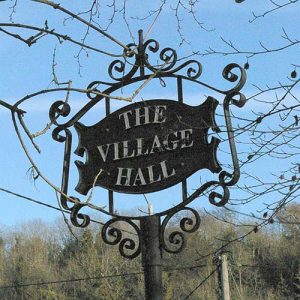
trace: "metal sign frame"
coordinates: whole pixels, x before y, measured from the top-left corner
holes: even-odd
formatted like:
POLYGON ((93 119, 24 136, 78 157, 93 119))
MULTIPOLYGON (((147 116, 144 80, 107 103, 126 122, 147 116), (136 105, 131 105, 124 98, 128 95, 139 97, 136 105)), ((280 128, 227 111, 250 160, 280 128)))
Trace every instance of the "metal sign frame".
MULTIPOLYGON (((109 65, 108 74, 115 82, 94 81, 88 86, 88 90, 98 90, 100 85, 110 86, 99 95, 93 96, 88 92, 89 101, 84 107, 65 123, 58 123, 58 117, 68 117, 71 111, 70 105, 62 101, 56 101, 50 108, 49 115, 51 122, 56 125, 52 135, 54 140, 65 144, 64 163, 61 190, 62 190, 61 203, 63 208, 71 211, 71 220, 74 225, 80 227, 86 227, 89 223, 89 216, 79 212, 86 204, 75 198, 67 198, 70 162, 72 143, 72 132, 68 129, 74 126, 95 104, 104 99, 106 103, 106 116, 110 115, 110 102, 109 95, 122 88, 137 82, 158 78, 162 80, 166 78, 174 78, 177 82, 178 102, 183 104, 183 81, 187 80, 206 87, 214 91, 224 95, 223 107, 231 152, 233 173, 223 170, 219 173, 219 180, 210 181, 201 186, 189 196, 187 196, 186 180, 182 180, 182 203, 155 215, 159 217, 165 217, 161 230, 163 234, 170 218, 179 211, 188 210, 194 215, 195 219, 183 219, 180 225, 182 230, 186 232, 196 230, 200 223, 199 215, 195 210, 187 207, 193 200, 197 198, 210 188, 222 188, 222 194, 212 191, 208 196, 210 203, 216 206, 223 206, 229 201, 229 187, 237 183, 240 174, 230 114, 230 105, 241 107, 245 104, 245 97, 240 91, 246 82, 246 71, 238 65, 233 63, 226 66, 222 74, 224 79, 235 84, 231 89, 223 91, 198 80, 202 72, 202 65, 197 60, 189 60, 176 67, 177 53, 173 48, 164 48, 158 53, 162 64, 154 66, 150 64, 148 52, 157 53, 159 49, 159 43, 153 39, 143 40, 142 31, 139 31, 139 45, 127 44, 129 50, 124 52, 125 62, 121 60, 115 60, 109 65), (130 70, 125 74, 126 62, 130 58, 135 58, 130 70), (193 230, 187 230, 187 224, 193 224, 193 230), (179 74, 179 71, 186 70, 186 74, 179 74), (146 70, 151 72, 146 74, 146 70)), ((109 229, 112 225, 120 221, 128 222, 139 234, 138 226, 134 225, 133 220, 141 220, 147 216, 135 217, 120 216, 114 212, 113 197, 113 192, 109 190, 109 211, 99 210, 114 217, 102 229, 104 241, 108 242, 108 236, 115 237, 115 228, 113 236, 109 229)), ((139 254, 141 248, 137 247, 135 254, 127 255, 121 251, 122 255, 132 258, 139 254)), ((169 250, 162 238, 161 245, 167 252, 177 252, 169 250)), ((113 244, 122 242, 118 235, 122 236, 120 231, 113 244)), ((180 252, 182 246, 178 248, 180 252)))
MULTIPOLYGON (((166 252, 179 253, 185 245, 183 232, 193 232, 197 230, 200 224, 200 218, 198 212, 191 208, 187 207, 193 200, 197 198, 210 188, 221 188, 222 194, 212 191, 208 194, 209 202, 216 206, 222 206, 227 203, 230 195, 228 187, 237 183, 240 174, 229 108, 231 104, 241 108, 245 103, 245 97, 240 91, 246 80, 246 71, 238 65, 233 63, 226 66, 223 71, 223 78, 230 82, 234 82, 235 86, 229 90, 223 91, 199 81, 202 71, 202 65, 197 60, 189 60, 176 67, 177 53, 173 48, 164 48, 158 53, 162 64, 154 66, 150 64, 148 52, 157 53, 159 49, 159 44, 155 39, 143 40, 142 31, 139 31, 139 45, 128 44, 128 52, 124 51, 125 62, 121 60, 115 60, 109 65, 108 74, 115 82, 94 81, 88 86, 88 90, 98 90, 100 85, 110 86, 102 92, 103 96, 88 94, 90 101, 77 113, 71 119, 64 123, 58 123, 57 118, 70 116, 71 108, 68 103, 61 101, 56 102, 50 107, 49 115, 51 122, 56 125, 52 135, 54 140, 65 144, 64 163, 61 189, 63 193, 60 200, 63 208, 71 211, 71 220, 74 225, 80 227, 88 226, 90 219, 88 215, 80 213, 81 209, 86 206, 86 202, 81 202, 78 198, 67 198, 68 192, 68 187, 72 141, 72 132, 68 129, 73 126, 97 103, 102 100, 106 100, 106 115, 110 115, 110 100, 109 95, 118 90, 134 83, 156 78, 162 79, 167 78, 174 78, 177 82, 178 102, 183 104, 183 81, 187 80, 199 84, 224 95, 223 106, 231 153, 233 168, 233 173, 223 170, 219 174, 219 180, 210 181, 201 186, 188 197, 186 180, 182 180, 182 203, 165 211, 155 214, 159 218, 164 217, 160 230, 160 245, 166 252), (192 214, 193 218, 184 217, 180 223, 181 232, 169 233, 168 244, 165 238, 166 228, 170 219, 180 211, 188 211, 192 214), (125 74, 126 63, 129 58, 134 58, 131 70, 125 74), (186 70, 186 74, 179 74, 179 71, 186 70), (177 249, 171 248, 167 244, 173 245, 177 249), (239 71, 238 75, 232 71, 239 71), (146 74, 147 69, 150 73, 146 74)), ((140 229, 133 221, 144 220, 147 216, 134 217, 120 216, 114 212, 113 197, 113 191, 108 191, 109 211, 101 211, 114 217, 102 228, 102 237, 105 242, 112 245, 119 244, 120 254, 130 259, 136 257, 141 253, 140 240, 140 229), (125 222, 136 231, 139 240, 122 239, 122 231, 112 226, 120 222, 125 222), (130 254, 125 252, 132 249, 130 254)))

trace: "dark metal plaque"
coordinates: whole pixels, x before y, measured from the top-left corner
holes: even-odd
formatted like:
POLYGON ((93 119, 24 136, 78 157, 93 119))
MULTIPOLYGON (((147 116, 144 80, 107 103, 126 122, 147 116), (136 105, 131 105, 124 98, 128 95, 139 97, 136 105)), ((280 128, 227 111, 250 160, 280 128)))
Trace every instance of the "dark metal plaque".
POLYGON ((208 129, 218 130, 214 117, 218 101, 209 96, 204 103, 195 107, 170 100, 149 100, 131 104, 116 111, 94 125, 88 127, 78 122, 74 124, 79 136, 79 144, 75 152, 79 156, 86 154, 86 162, 76 161, 79 172, 79 182, 76 189, 79 193, 86 195, 93 186, 100 186, 113 191, 128 193, 147 193, 162 190, 178 183, 200 169, 206 168, 215 173, 221 170, 216 157, 216 151, 220 140, 214 137, 208 140, 208 129))

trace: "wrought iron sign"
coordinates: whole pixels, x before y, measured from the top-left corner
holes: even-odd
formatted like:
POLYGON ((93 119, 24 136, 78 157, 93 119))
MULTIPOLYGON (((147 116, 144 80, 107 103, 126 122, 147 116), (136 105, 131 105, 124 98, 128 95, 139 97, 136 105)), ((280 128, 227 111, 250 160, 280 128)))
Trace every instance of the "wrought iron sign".
MULTIPOLYGON (((167 47, 160 51, 159 43, 152 39, 144 41, 140 30, 138 45, 128 44, 124 54, 124 60, 114 60, 107 70, 112 82, 94 81, 88 87, 89 102, 71 117, 71 106, 64 101, 58 101, 52 104, 49 112, 50 122, 56 126, 52 135, 54 140, 65 144, 61 191, 61 205, 71 212, 71 221, 75 226, 84 227, 90 223, 89 215, 80 212, 83 207, 96 208, 89 203, 68 195, 70 170, 74 167, 71 158, 72 149, 76 148, 75 153, 78 157, 75 163, 79 173, 79 181, 75 190, 85 196, 93 187, 98 186, 108 190, 109 210, 98 207, 95 209, 113 217, 102 227, 102 237, 105 242, 112 245, 119 245, 120 252, 124 257, 133 258, 142 253, 144 266, 161 266, 160 250, 176 253, 182 250, 185 244, 184 233, 194 232, 200 227, 200 218, 198 212, 188 206, 194 199, 206 196, 212 205, 223 206, 229 201, 229 188, 238 182, 240 174, 230 114, 230 105, 241 107, 245 104, 245 97, 240 91, 246 82, 246 72, 242 67, 233 63, 226 66, 222 72, 223 79, 235 85, 227 90, 221 90, 201 81, 202 66, 197 60, 189 60, 179 65, 176 50, 167 47), (151 216, 120 216, 114 212, 114 192, 137 194, 149 193, 168 188, 176 184, 182 184, 182 201, 176 206, 151 216), (173 79, 177 86, 177 99, 152 99, 133 103, 111 113, 110 108, 110 96, 123 88, 139 82, 151 84, 153 80, 159 80, 163 83, 166 78, 173 79), (219 129, 215 120, 215 114, 217 107, 222 105, 231 154, 233 171, 223 169, 222 163, 217 160, 217 149, 220 141, 217 135, 219 129), (209 96, 197 106, 190 106, 184 103, 185 99, 183 85, 184 81, 204 87, 222 96, 221 101, 209 96), (217 174, 217 179, 206 182, 195 190, 191 195, 187 194, 187 178, 200 169, 205 169, 217 174), (80 119, 102 99, 106 104, 106 117, 94 125, 86 126, 80 119), (166 230, 169 221, 176 214, 183 211, 189 212, 192 216, 182 217, 179 227, 170 232, 166 230), (126 222, 136 234, 136 237, 124 236, 122 231, 114 225, 119 222, 126 222), (76 129, 78 136, 78 145, 72 145, 72 128, 76 129), (158 54, 161 62, 157 64, 150 63, 151 55, 158 54), (149 256, 156 257, 156 261, 148 262, 149 256), (148 252, 156 248, 156 256, 148 252), (208 138, 209 129, 213 132, 212 137, 208 138), (64 117, 67 121, 59 123, 64 117), (91 91, 98 91, 96 95, 91 91), (100 91, 101 86, 105 87, 100 91)), ((14 105, 17 110, 22 101, 14 105)), ((21 114, 16 112, 20 120, 21 114)))
POLYGON ((170 100, 150 100, 131 104, 111 114, 94 126, 87 127, 79 123, 75 123, 80 139, 76 153, 80 156, 87 152, 88 162, 76 161, 80 176, 80 181, 75 189, 80 193, 86 195, 93 186, 98 185, 113 191, 129 193, 147 193, 157 191, 171 186, 182 181, 199 169, 206 168, 213 172, 222 170, 216 159, 216 152, 219 140, 213 137, 209 144, 207 135, 209 127, 218 130, 214 118, 214 111, 218 102, 209 96, 204 103, 196 108, 170 100), (102 175, 94 182, 100 169, 102 175))

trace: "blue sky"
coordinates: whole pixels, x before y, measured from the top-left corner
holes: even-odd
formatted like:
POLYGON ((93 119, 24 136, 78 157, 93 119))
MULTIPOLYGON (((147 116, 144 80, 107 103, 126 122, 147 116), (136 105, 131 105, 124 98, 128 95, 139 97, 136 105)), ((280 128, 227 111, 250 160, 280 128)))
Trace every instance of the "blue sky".
MULTIPOLYGON (((260 42, 271 48, 287 44, 281 37, 283 26, 291 38, 297 38, 298 30, 296 25, 299 20, 299 5, 295 5, 261 18, 250 24, 253 12, 258 14, 273 6, 266 1, 246 1, 241 4, 226 0, 207 1, 200 2, 197 8, 197 18, 203 22, 205 27, 214 31, 206 31, 198 27, 189 13, 181 12, 182 29, 189 44, 185 43, 181 46, 174 13, 170 8, 172 2, 166 4, 166 8, 159 17, 149 36, 160 42, 161 47, 175 47, 180 58, 189 55, 194 51, 204 52, 210 47, 216 50, 225 51, 230 50, 220 39, 230 40, 242 50, 261 50, 260 42)), ((78 64, 75 57, 80 49, 66 42, 61 44, 53 37, 45 37, 30 47, 0 32, 0 99, 12 104, 25 95, 53 86, 51 70, 54 49, 56 46, 56 73, 60 81, 72 80, 74 87, 85 88, 92 80, 108 80, 107 71, 111 58, 90 52, 81 54, 81 75, 78 74, 78 64)), ((9 110, 0 107, 1 126, 0 131, 2 146, 0 152, 1 182, 0 186, 53 205, 57 205, 55 193, 40 179, 34 182, 27 172, 30 166, 14 131, 9 110)), ((292 64, 298 62, 299 58, 297 48, 293 48, 283 53, 279 52, 265 56, 257 56, 249 60, 250 65, 247 82, 243 90, 247 97, 255 92, 254 83, 262 87, 275 85, 280 81, 286 81, 293 68, 292 64)), ((80 40, 85 32, 85 27, 73 20, 69 20, 63 25, 64 16, 58 11, 30 1, 19 3, 13 18, 14 22, 42 27, 46 19, 50 28, 56 28, 57 32, 70 35, 80 40)), ((54 211, 2 193, 1 198, 2 212, 0 222, 5 225, 11 225, 38 218, 48 221, 54 221, 60 214, 54 211)), ((43 150, 41 155, 36 154, 29 142, 27 147, 39 166, 55 185, 60 185, 61 168, 63 156, 63 146, 53 141, 50 132, 36 140, 43 150)), ((224 55, 196 56, 192 57, 203 63, 203 73, 201 80, 221 89, 229 86, 222 77, 222 70, 228 63, 235 62, 243 66, 247 60, 245 55, 224 55)), ((32 132, 40 130, 48 123, 48 111, 51 103, 64 97, 66 93, 53 93, 37 97, 21 106, 27 111, 25 119, 32 132)), ((148 11, 158 6, 160 2, 156 1, 146 4, 139 1, 131 1, 128 7, 128 20, 132 32, 136 38, 138 29, 143 29, 146 33, 154 17, 142 22, 130 17, 147 15, 148 11)), ((279 175, 290 161, 266 158, 247 167, 248 171, 272 179, 271 173, 279 175)), ((170 191, 148 195, 149 201, 153 203, 155 211, 169 207, 176 202, 179 188, 175 188, 170 191)), ((114 53, 122 53, 120 47, 101 35, 91 31, 86 43, 114 53)), ((132 41, 121 14, 116 17, 108 32, 125 44, 132 41)), ((117 203, 121 210, 128 211, 139 207, 145 210, 146 204, 142 195, 133 199, 118 195, 117 203)), ((137 99, 147 99, 163 97, 173 99, 176 94, 171 84, 165 89, 161 89, 158 95, 155 88, 148 86, 137 99)), ((188 104, 195 105, 210 92, 190 86, 185 95, 188 104)), ((249 101, 244 108, 233 111, 245 117, 250 116, 252 111, 261 112, 268 109, 266 104, 249 101)), ((91 125, 103 117, 104 105, 100 104, 85 118, 85 122, 91 125)), ((0 3, 0 23, 9 22, 11 1, 0 3)), ((75 111, 89 100, 84 94, 72 93, 70 99, 75 111)), ((81 2, 75 6, 73 1, 66 0, 59 3, 64 7, 77 11, 83 11, 89 1, 81 2)), ((251 213, 262 207, 266 199, 260 199, 252 204, 238 207, 238 209, 251 213)), ((203 179, 210 174, 204 173, 193 175, 189 180, 190 192, 200 184, 200 175, 203 179)), ((106 193, 97 189, 95 198, 100 206, 105 204, 106 193)), ((100 24, 107 24, 108 9, 103 5, 103 12, 99 20, 100 24)), ((239 150, 244 158, 251 150, 251 145, 243 146, 239 150)), ((210 208, 206 199, 197 200, 196 206, 210 208)), ((70 184, 77 185, 76 168, 70 184)), ((29 31, 12 30, 26 36, 32 35, 29 31)), ((220 160, 224 158, 224 165, 230 162, 227 155, 220 155, 220 160)), ((115 100, 111 107, 117 108, 124 104, 115 100)), ((232 193, 236 197, 241 195, 240 191, 233 189, 232 193)), ((270 93, 264 96, 271 99, 275 95, 270 93)), ((240 181, 242 185, 247 179, 242 176, 240 181)), ((124 92, 124 96, 131 95, 129 90, 124 92)), ((219 101, 223 100, 217 95, 213 94, 219 101)), ((221 124, 224 120, 218 119, 221 124)))

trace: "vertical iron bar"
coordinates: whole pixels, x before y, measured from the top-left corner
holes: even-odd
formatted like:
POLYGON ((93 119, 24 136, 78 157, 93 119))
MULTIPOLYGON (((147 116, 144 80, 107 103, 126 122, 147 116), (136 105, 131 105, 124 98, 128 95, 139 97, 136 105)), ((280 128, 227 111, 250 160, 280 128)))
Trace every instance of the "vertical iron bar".
POLYGON ((142 218, 140 222, 141 236, 141 243, 142 263, 144 271, 145 291, 145 300, 163 300, 162 275, 162 255, 160 243, 160 217, 155 215, 142 218))
POLYGON ((108 192, 109 202, 109 211, 110 213, 114 213, 114 204, 113 191, 109 190, 108 192))
POLYGON ((179 76, 177 78, 177 83, 178 97, 178 101, 179 103, 183 103, 183 97, 182 82, 182 78, 183 77, 179 76))
POLYGON ((139 30, 138 33, 139 40, 138 47, 138 60, 137 60, 140 66, 140 76, 144 76, 145 75, 144 62, 144 55, 143 42, 144 44, 143 37, 143 30, 139 30))
POLYGON ((105 101, 106 105, 106 115, 107 117, 110 113, 110 101, 109 97, 106 97, 105 99, 106 103, 105 101))
MULTIPOLYGON (((183 93, 182 82, 182 78, 183 77, 179 76, 177 78, 177 83, 178 97, 178 101, 179 103, 183 103, 183 93)), ((184 179, 182 181, 182 197, 183 203, 187 198, 187 181, 188 180, 184 179)))
POLYGON ((182 195, 183 203, 187 198, 187 181, 188 180, 184 179, 182 181, 182 195))
POLYGON ((71 134, 67 129, 66 134, 66 139, 65 143, 64 156, 63 169, 61 187, 63 194, 60 195, 60 200, 63 207, 63 208, 68 209, 67 200, 68 200, 66 196, 64 196, 68 194, 69 174, 70 164, 71 154, 72 136, 71 134))
MULTIPOLYGON (((108 192, 109 204, 109 211, 110 213, 114 213, 114 206, 113 191, 109 190, 108 192)), ((110 101, 109 97, 107 97, 105 98, 106 108, 106 115, 107 117, 110 113, 110 101)))

